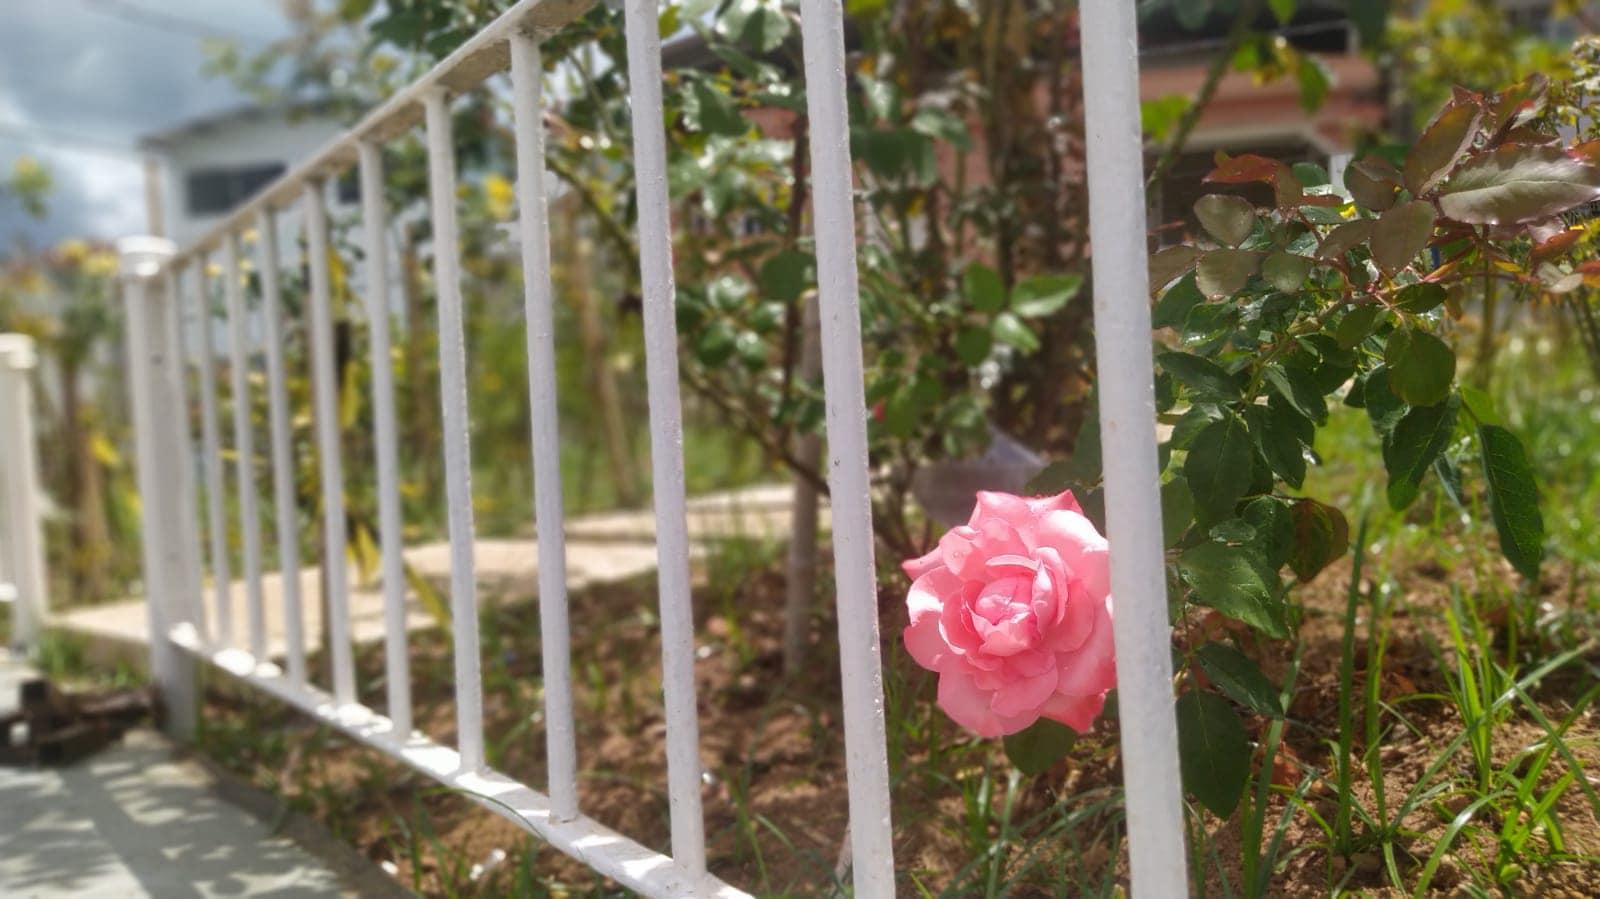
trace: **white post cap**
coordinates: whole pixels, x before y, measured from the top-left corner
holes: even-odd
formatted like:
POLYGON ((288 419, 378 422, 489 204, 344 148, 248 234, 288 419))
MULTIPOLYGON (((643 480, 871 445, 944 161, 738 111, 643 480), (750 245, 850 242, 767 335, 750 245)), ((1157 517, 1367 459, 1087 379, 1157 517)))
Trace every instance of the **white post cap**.
POLYGON ((169 239, 153 236, 131 236, 117 240, 116 245, 120 263, 120 275, 125 278, 150 278, 159 273, 162 266, 176 254, 176 245, 169 239))
POLYGON ((17 333, 0 333, 0 364, 15 370, 33 369, 37 363, 34 339, 29 335, 17 333))

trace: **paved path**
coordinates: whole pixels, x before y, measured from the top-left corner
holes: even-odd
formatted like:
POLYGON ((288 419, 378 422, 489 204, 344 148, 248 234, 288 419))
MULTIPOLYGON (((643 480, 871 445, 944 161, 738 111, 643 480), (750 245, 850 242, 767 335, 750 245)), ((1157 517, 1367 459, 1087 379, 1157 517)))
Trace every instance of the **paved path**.
MULTIPOLYGON (((203 766, 176 753, 165 739, 151 730, 134 730, 117 745, 73 765, 60 768, 0 768, 0 896, 16 899, 27 897, 161 897, 323 897, 370 895, 375 891, 401 893, 374 869, 343 879, 332 866, 218 794, 216 779, 203 766)), ((0 652, 0 715, 16 707, 18 685, 28 674, 19 664, 0 652)))
MULTIPOLYGON (((570 519, 566 526, 568 583, 571 590, 627 581, 654 572, 657 563, 652 510, 616 512, 570 519)), ((740 537, 761 540, 786 540, 790 525, 791 487, 768 484, 700 496, 688 502, 688 526, 693 554, 702 557, 709 542, 740 537)), ((529 597, 537 593, 537 539, 479 539, 474 554, 480 602, 529 597)), ((53 616, 53 626, 120 643, 148 644, 147 621, 142 597, 73 610, 53 616)), ((352 637, 359 644, 383 639, 383 597, 375 574, 373 582, 353 584, 350 593, 352 637)), ((449 578, 449 543, 442 541, 406 548, 405 558, 412 571, 444 590, 449 578)), ((263 576, 269 654, 280 658, 286 651, 282 611, 283 577, 275 572, 263 576)), ((305 568, 299 573, 308 648, 320 646, 319 568, 305 568)), ((234 582, 231 593, 236 646, 246 644, 246 590, 243 581, 234 582)), ((408 593, 408 626, 412 629, 430 628, 435 622, 412 594, 408 593)), ((206 589, 207 613, 215 620, 214 591, 206 589)), ((821 527, 827 527, 827 510, 824 504, 821 527)))

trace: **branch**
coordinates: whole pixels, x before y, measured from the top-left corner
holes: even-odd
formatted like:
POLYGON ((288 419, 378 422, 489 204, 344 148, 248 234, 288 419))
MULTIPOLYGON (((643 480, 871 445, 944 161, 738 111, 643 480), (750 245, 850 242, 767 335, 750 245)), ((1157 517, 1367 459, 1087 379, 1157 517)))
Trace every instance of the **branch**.
POLYGON ((1152 168, 1146 183, 1146 190, 1151 189, 1168 174, 1181 156, 1188 139, 1203 113, 1213 99, 1232 59, 1247 35, 1260 10, 1262 0, 1243 0, 1227 36, 1226 43, 1212 59, 1202 86, 1178 123, 1167 146, 1152 168))

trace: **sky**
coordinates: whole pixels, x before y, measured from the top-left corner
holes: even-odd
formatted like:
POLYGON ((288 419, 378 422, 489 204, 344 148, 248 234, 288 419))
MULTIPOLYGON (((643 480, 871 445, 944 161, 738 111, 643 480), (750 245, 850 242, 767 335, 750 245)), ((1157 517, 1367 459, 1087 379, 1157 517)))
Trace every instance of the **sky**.
POLYGON ((50 170, 55 182, 44 221, 31 219, 12 201, 0 197, 0 259, 22 242, 36 247, 71 237, 112 239, 144 231, 143 168, 136 146, 141 137, 248 101, 223 80, 203 75, 205 36, 236 39, 245 49, 263 45, 288 33, 281 0, 0 0, 0 173, 9 175, 18 156, 35 156, 50 170))

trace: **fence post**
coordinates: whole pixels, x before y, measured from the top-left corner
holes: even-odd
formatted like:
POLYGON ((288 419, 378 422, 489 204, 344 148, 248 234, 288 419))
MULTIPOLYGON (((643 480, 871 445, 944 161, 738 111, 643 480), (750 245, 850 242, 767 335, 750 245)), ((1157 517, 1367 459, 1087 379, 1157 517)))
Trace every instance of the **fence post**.
POLYGON ((1112 593, 1115 598, 1114 632, 1132 894, 1137 899, 1188 895, 1182 797, 1172 683, 1171 634, 1168 619, 1155 413, 1139 82, 1136 11, 1130 0, 1087 0, 1081 5, 1082 59, 1094 303, 1094 325, 1112 593))
POLYGON ((188 617, 185 612, 190 600, 181 511, 183 479, 178 466, 189 462, 176 454, 175 428, 183 413, 174 394, 176 357, 168 337, 167 316, 173 313, 172 300, 159 276, 173 253, 172 243, 160 238, 138 237, 118 241, 123 297, 127 321, 127 340, 136 441, 137 476, 141 505, 143 565, 151 656, 151 678, 160 691, 165 711, 164 729, 179 740, 192 738, 196 724, 198 693, 194 660, 170 640, 170 629, 188 617))
POLYGON ((38 468, 31 375, 37 363, 33 339, 22 334, 0 334, 0 502, 4 503, 0 529, 0 570, 14 587, 12 645, 20 651, 30 651, 36 646, 48 609, 47 584, 41 531, 38 468))

